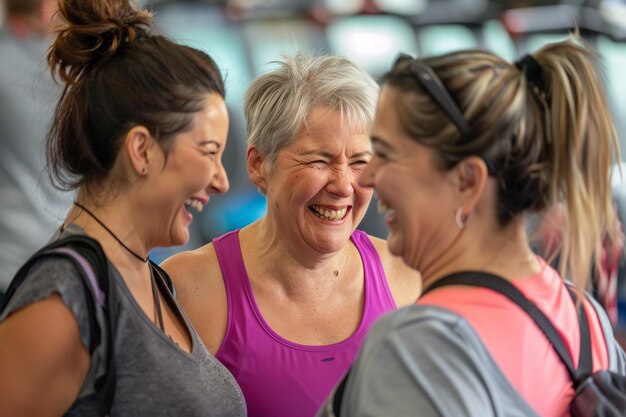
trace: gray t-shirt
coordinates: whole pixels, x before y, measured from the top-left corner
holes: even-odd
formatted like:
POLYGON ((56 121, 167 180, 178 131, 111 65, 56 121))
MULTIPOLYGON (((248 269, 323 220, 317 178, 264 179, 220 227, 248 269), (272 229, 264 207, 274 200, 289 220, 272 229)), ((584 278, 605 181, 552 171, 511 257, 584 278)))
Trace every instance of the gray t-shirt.
MULTIPOLYGON (((200 416, 240 417, 246 415, 246 408, 242 394, 230 372, 209 353, 172 297, 164 294, 170 304, 175 306, 185 320, 186 326, 192 338, 192 352, 188 353, 182 350, 149 319, 134 299, 117 271, 114 268, 116 296, 119 303, 119 314, 116 328, 115 347, 116 384, 111 416, 183 416, 187 417, 200 416)), ((9 313, 57 293, 74 314, 79 326, 81 339, 89 351, 90 338, 89 317, 86 310, 86 292, 74 263, 67 258, 49 257, 34 265, 29 275, 12 298, 7 308, 0 317, 1 322, 9 313)), ((67 416, 89 417, 102 415, 102 396, 94 391, 94 383, 97 376, 102 374, 105 367, 107 338, 103 316, 98 310, 97 318, 104 340, 92 354, 90 369, 77 400, 67 412, 67 416)))
MULTIPOLYGON (((373 326, 351 371, 346 385, 341 408, 341 417, 402 416, 437 417, 538 417, 537 413, 530 407, 504 375, 472 327, 463 317, 442 307, 421 305, 416 305, 403 308, 384 316, 373 326)), ((610 369, 623 375, 626 371, 626 360, 623 350, 614 342, 611 328, 605 314, 599 314, 608 345, 610 369)), ((334 392, 318 413, 317 417, 331 417, 334 392)))

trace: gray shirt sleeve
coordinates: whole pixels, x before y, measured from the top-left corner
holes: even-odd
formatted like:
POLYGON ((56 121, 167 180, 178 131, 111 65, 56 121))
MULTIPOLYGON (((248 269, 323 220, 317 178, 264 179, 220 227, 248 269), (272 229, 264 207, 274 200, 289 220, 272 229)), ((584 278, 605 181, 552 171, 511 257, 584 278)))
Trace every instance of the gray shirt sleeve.
MULTIPOLYGON (((486 417, 513 416, 537 416, 506 379, 469 325, 464 319, 445 309, 429 306, 410 306, 387 315, 374 325, 353 367, 347 383, 341 409, 341 416, 392 416, 449 417, 476 416, 486 417)), ((332 397, 317 416, 328 417, 333 415, 330 409, 332 397)))
MULTIPOLYGON (((34 264, 27 276, 15 293, 0 316, 0 321, 5 320, 10 314, 37 302, 58 294, 64 303, 72 312, 79 328, 81 340, 87 351, 95 350, 91 357, 90 367, 79 396, 88 395, 95 391, 94 385, 96 377, 104 373, 104 343, 100 343, 100 346, 90 346, 91 332, 95 330, 90 328, 89 314, 87 310, 87 292, 79 272, 73 262, 67 258, 60 256, 49 256, 34 264)), ((100 329, 106 328, 102 325, 104 318, 101 309, 97 308, 95 317, 100 329)), ((106 341, 106 335, 99 329, 101 333, 101 340, 106 341)))
POLYGON ((609 362, 609 370, 622 375, 626 375, 626 354, 620 344, 616 341, 611 323, 607 315, 599 303, 592 297, 588 295, 587 299, 592 305, 596 311, 604 334, 607 345, 609 362))

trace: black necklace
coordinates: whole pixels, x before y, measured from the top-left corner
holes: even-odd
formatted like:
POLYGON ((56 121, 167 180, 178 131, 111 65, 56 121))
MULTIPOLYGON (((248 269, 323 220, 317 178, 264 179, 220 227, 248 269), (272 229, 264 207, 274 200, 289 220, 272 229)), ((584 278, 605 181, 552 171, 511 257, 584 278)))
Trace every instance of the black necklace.
POLYGON ((125 244, 100 220, 90 211, 82 205, 76 202, 72 203, 78 207, 90 216, 106 230, 120 245, 136 258, 140 260, 145 263, 149 261, 149 255, 145 257, 142 257, 132 250, 125 244))

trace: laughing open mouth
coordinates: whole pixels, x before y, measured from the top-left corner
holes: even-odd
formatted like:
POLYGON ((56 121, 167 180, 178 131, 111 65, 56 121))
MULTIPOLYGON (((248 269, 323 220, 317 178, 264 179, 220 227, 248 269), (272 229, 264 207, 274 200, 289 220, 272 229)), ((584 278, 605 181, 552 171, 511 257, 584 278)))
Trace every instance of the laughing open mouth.
POLYGON ((342 209, 336 210, 326 208, 314 205, 309 206, 309 208, 316 216, 324 220, 342 220, 346 215, 349 209, 348 206, 342 209))
POLYGON ((185 206, 189 209, 193 208, 195 210, 200 213, 201 213, 204 207, 204 205, 198 200, 192 199, 190 198, 185 201, 185 206))

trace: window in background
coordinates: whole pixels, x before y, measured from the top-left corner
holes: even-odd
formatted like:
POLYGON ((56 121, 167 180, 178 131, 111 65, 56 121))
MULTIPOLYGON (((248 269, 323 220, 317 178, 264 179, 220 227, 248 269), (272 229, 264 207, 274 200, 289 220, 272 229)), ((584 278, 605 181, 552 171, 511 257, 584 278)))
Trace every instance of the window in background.
POLYGON ((344 55, 359 65, 375 77, 379 77, 387 71, 399 52, 415 55, 418 49, 414 30, 404 19, 389 15, 360 15, 340 18, 328 26, 327 31, 328 43, 332 50, 339 55, 344 55))

